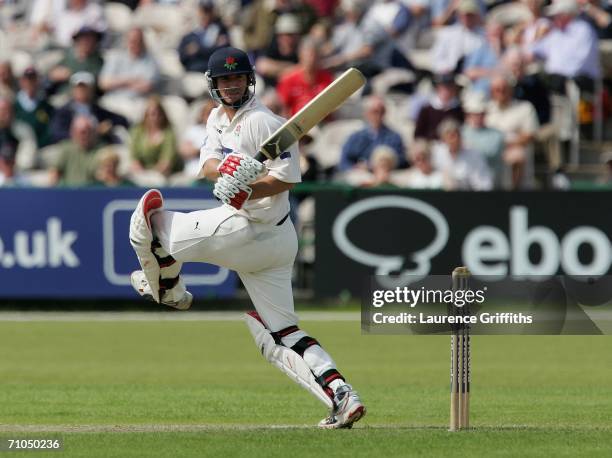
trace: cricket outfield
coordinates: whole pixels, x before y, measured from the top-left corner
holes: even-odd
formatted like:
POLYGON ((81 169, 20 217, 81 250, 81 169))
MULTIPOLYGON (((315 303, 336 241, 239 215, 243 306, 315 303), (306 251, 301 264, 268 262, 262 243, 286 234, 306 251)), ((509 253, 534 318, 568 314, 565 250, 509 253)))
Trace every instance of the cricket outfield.
POLYGON ((145 314, 50 315, 0 314, 0 438, 62 438, 63 450, 48 452, 1 452, 1 456, 174 457, 229 456, 334 456, 611 456, 612 450, 612 336, 472 336, 472 370, 471 431, 447 432, 449 417, 449 336, 384 336, 362 335, 354 314, 307 314, 301 326, 317 337, 338 362, 339 368, 357 388, 368 408, 368 415, 351 430, 319 430, 314 426, 326 413, 324 406, 270 365, 259 354, 246 327, 235 314, 193 314, 189 313, 145 314))

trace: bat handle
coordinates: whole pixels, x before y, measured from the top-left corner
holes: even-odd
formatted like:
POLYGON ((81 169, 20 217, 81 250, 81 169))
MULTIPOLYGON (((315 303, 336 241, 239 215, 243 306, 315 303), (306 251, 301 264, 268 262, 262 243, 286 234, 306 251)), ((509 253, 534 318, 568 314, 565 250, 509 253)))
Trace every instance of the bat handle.
POLYGON ((262 163, 266 160, 269 159, 260 151, 255 155, 254 159, 262 163))

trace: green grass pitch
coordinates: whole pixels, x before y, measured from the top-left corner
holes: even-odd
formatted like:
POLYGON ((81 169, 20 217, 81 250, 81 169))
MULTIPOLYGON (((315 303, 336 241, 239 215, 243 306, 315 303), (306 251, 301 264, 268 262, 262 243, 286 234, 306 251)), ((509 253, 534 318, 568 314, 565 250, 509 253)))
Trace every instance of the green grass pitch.
POLYGON ((328 349, 349 381, 359 390, 368 407, 368 415, 351 430, 323 431, 313 427, 327 413, 318 401, 266 362, 256 349, 244 323, 234 321, 2 322, 0 329, 0 438, 63 438, 64 450, 55 452, 0 452, 0 456, 70 457, 203 457, 416 456, 612 456, 612 338, 607 336, 473 336, 472 341, 473 372, 470 431, 451 433, 447 431, 449 413, 449 336, 362 336, 357 321, 303 321, 302 326, 328 349))

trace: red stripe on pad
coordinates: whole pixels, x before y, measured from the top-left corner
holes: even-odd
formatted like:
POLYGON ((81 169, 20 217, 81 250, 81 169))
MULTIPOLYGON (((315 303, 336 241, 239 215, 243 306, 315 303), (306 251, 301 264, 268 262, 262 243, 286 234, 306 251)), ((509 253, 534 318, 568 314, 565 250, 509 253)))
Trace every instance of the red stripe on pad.
POLYGON ((286 336, 299 330, 300 329, 296 326, 293 326, 286 328, 276 332, 277 335, 281 337, 286 337, 286 336))

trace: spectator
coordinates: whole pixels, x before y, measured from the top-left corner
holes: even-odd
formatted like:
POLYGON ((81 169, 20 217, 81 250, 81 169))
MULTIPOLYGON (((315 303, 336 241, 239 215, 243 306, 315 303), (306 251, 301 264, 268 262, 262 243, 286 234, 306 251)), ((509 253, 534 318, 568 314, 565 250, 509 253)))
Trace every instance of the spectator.
POLYGON ((331 38, 333 49, 333 56, 323 62, 323 66, 327 68, 344 68, 351 63, 355 63, 359 60, 362 53, 361 48, 365 45, 364 37, 359 28, 363 17, 367 9, 367 5, 365 0, 341 0, 341 9, 343 21, 336 25, 331 38))
POLYGON ((52 26, 56 43, 62 47, 69 47, 74 35, 83 27, 89 27, 101 32, 105 31, 107 26, 102 7, 98 3, 88 0, 66 0, 66 7, 60 11, 54 18, 52 26))
POLYGON ((103 61, 99 48, 99 44, 103 34, 87 26, 82 28, 73 35, 73 47, 65 51, 65 55, 58 65, 49 72, 49 79, 53 86, 53 92, 67 93, 70 90, 68 82, 72 74, 83 71, 88 72, 97 77, 102 69, 103 61))
POLYGON ((39 75, 37 71, 34 67, 30 66, 25 69, 19 80, 19 85, 20 89, 16 96, 14 107, 16 119, 30 126, 35 135, 37 147, 41 148, 51 143, 50 123, 55 110, 47 101, 41 89, 39 75))
POLYGON ((373 150, 370 161, 370 168, 372 172, 372 179, 368 182, 364 184, 369 187, 373 187, 387 185, 391 185, 391 173, 397 168, 398 160, 397 154, 395 152, 392 148, 386 145, 379 145, 373 150))
POLYGON ((16 92, 17 86, 10 61, 6 60, 4 61, 0 61, 0 97, 4 97, 13 98, 16 92))
POLYGON ((15 159, 17 167, 22 170, 30 169, 36 165, 36 147, 34 134, 28 125, 15 119, 12 99, 0 97, 0 147, 5 144, 5 147, 15 151, 15 159))
POLYGON ((90 185, 95 183, 96 158, 98 147, 95 122, 91 117, 84 115, 77 115, 73 120, 71 126, 71 138, 59 144, 59 154, 57 159, 50 172, 50 180, 52 185, 79 186, 90 185))
POLYGON ((14 130, 13 119, 13 112, 10 100, 9 99, 0 97, 0 150, 6 158, 12 157, 13 161, 14 161, 19 145, 19 136, 14 130))
POLYGON ((364 117, 367 123, 366 127, 350 135, 342 148, 341 159, 338 168, 341 171, 346 171, 356 167, 362 169, 368 169, 369 162, 372 152, 377 145, 386 145, 392 148, 397 157, 398 166, 403 168, 407 165, 404 156, 404 146, 401 138, 399 134, 392 130, 384 124, 385 106, 383 99, 377 96, 370 96, 364 100, 364 117))
POLYGON ((587 20, 592 26, 595 29, 599 39, 608 39, 612 38, 612 5, 609 1, 591 0, 577 0, 583 12, 583 18, 587 20))
MULTIPOLYGON (((453 24, 455 21, 458 8, 461 3, 461 0, 431 0, 429 6, 432 27, 440 27, 453 24)), ((480 15, 484 17, 486 13, 486 6, 482 0, 478 0, 478 7, 480 15)))
POLYGON ((492 100, 487 109, 486 120, 487 126, 498 129, 504 133, 505 141, 505 148, 503 156, 504 162, 511 167, 511 189, 517 189, 525 184, 529 185, 530 178, 524 175, 526 162, 532 158, 534 137, 539 126, 536 111, 531 103, 517 100, 513 98, 513 88, 510 78, 504 75, 495 75, 492 80, 491 84, 492 100))
POLYGON ((198 10, 199 23, 198 27, 183 37, 181 41, 178 50, 180 60, 186 71, 197 72, 205 72, 208 68, 208 58, 219 47, 230 45, 229 34, 226 28, 223 24, 216 16, 212 0, 200 0, 198 10))
POLYGON ((166 177, 179 170, 181 165, 177 151, 177 143, 176 138, 165 111, 158 97, 153 96, 148 99, 147 104, 142 122, 130 129, 130 149, 132 160, 132 167, 133 173, 138 173, 144 170, 152 170, 166 177))
POLYGON ((434 140, 438 138, 438 127, 442 120, 448 118, 452 118, 462 123, 464 116, 458 96, 458 88, 453 74, 441 74, 435 76, 433 80, 435 87, 435 93, 431 101, 423 106, 418 114, 415 126, 414 137, 429 140, 434 140))
POLYGON ((318 16, 314 8, 303 0, 276 0, 274 6, 274 13, 279 17, 286 14, 290 14, 297 18, 300 25, 301 33, 306 34, 308 33, 317 20, 318 16))
POLYGON ((425 29, 430 27, 429 20, 429 0, 398 0, 399 7, 390 26, 385 28, 394 40, 397 48, 404 56, 409 56, 416 46, 420 35, 425 29))
POLYGON ((95 179, 98 184, 108 187, 130 186, 134 186, 134 183, 124 177, 119 172, 120 158, 113 146, 107 146, 99 151, 96 156, 96 162, 95 179))
POLYGON ((518 49, 514 49, 509 51, 503 60, 503 66, 512 76, 515 83, 513 96, 518 100, 523 100, 531 103, 536 110, 539 126, 534 147, 534 152, 543 154, 546 158, 550 170, 556 170, 561 166, 562 160, 561 145, 558 126, 552 122, 551 92, 541 78, 540 74, 526 74, 524 55, 518 49))
POLYGON ((494 183, 496 187, 500 187, 502 183, 503 173, 503 154, 505 145, 504 140, 504 134, 499 130, 486 126, 485 122, 486 108, 486 101, 484 97, 481 93, 470 93, 465 97, 464 107, 466 115, 466 120, 461 131, 461 137, 466 148, 477 153, 485 159, 494 176, 494 183))
POLYGON ((30 183, 27 177, 18 172, 16 162, 24 132, 20 131, 18 122, 15 122, 12 109, 11 103, 9 99, 0 97, 0 187, 13 186, 29 186, 30 183))
POLYGON ((95 95, 95 78, 91 73, 83 72, 79 72, 72 75, 70 79, 71 91, 71 99, 68 103, 57 110, 54 115, 51 122, 51 134, 53 142, 58 142, 66 139, 70 137, 71 126, 76 115, 85 115, 90 117, 96 121, 97 134, 103 143, 118 143, 119 141, 112 132, 112 129, 117 126, 128 127, 128 122, 124 117, 104 109, 95 103, 94 99, 95 95))
POLYGON ((299 64, 295 69, 284 74, 280 79, 276 89, 280 99, 284 105, 285 117, 290 117, 296 113, 313 98, 333 81, 333 76, 330 72, 319 67, 320 61, 320 55, 318 49, 318 42, 308 37, 302 40, 299 50, 299 64))
POLYGON ((250 56, 257 56, 260 52, 268 47, 272 38, 276 13, 267 6, 267 0, 252 0, 249 4, 244 4, 239 19, 242 30, 242 36, 244 43, 244 49, 248 52, 250 56))
POLYGON ((410 156, 411 167, 406 170, 397 171, 392 173, 390 182, 396 186, 415 189, 442 189, 444 183, 443 174, 439 171, 434 169, 431 160, 431 150, 430 143, 424 140, 417 140, 411 145, 410 156))
POLYGON ((601 72, 600 67, 598 42, 596 33, 590 24, 578 16, 579 8, 576 0, 557 0, 546 9, 546 15, 553 17, 553 29, 543 38, 531 47, 529 57, 542 59, 544 63, 544 71, 548 75, 552 89, 556 92, 564 93, 565 79, 574 79, 581 88, 592 90, 594 79, 599 77, 601 72))
POLYGON ((505 50, 504 37, 504 28, 499 22, 490 21, 486 27, 486 41, 477 49, 465 57, 462 72, 471 82, 471 90, 482 92, 488 96, 490 89, 490 77, 498 66, 505 50))
POLYGON ((179 153, 185 165, 183 170, 188 176, 197 177, 201 169, 200 162, 200 150, 207 138, 206 131, 206 124, 211 111, 216 107, 212 99, 206 99, 202 104, 198 112, 195 124, 190 126, 186 129, 179 147, 179 153))
POLYGON ((381 144, 374 148, 371 155, 368 166, 363 168, 357 167, 347 170, 337 176, 335 180, 357 187, 373 187, 386 185, 390 185, 391 175, 396 168, 398 162, 397 155, 393 149, 387 145, 381 144))
POLYGON ((529 50, 534 44, 542 39, 551 29, 551 23, 549 19, 543 15, 543 6, 546 0, 521 0, 527 7, 531 14, 531 18, 527 21, 517 24, 511 34, 512 38, 512 43, 518 46, 523 50, 529 50))
POLYGON ((401 0, 385 0, 375 3, 369 8, 360 25, 360 31, 363 35, 365 44, 361 49, 362 54, 361 58, 367 60, 371 67, 365 66, 362 70, 371 77, 391 67, 413 70, 413 66, 406 58, 402 50, 407 53, 412 49, 410 40, 405 40, 409 27, 414 23, 411 11, 401 0))
POLYGON ((48 35, 53 31, 53 25, 55 20, 63 13, 66 8, 66 0, 33 0, 29 7, 29 15, 28 19, 31 31, 32 42, 37 46, 43 44, 48 35))
POLYGON ((514 49, 508 51, 502 62, 502 66, 512 77, 515 82, 514 87, 514 98, 530 102, 536 110, 540 125, 548 124, 551 120, 551 104, 550 99, 551 95, 549 89, 542 81, 538 74, 526 74, 526 63, 523 55, 518 49, 514 49))
POLYGON ((290 14, 285 14, 278 17, 275 26, 275 36, 271 43, 261 56, 256 60, 256 67, 257 71, 263 78, 266 86, 275 87, 279 77, 293 68, 298 63, 298 57, 297 53, 302 33, 302 28, 297 17, 290 14))
POLYGON ((333 17, 334 15, 337 4, 337 0, 306 0, 306 4, 310 5, 315 11, 318 17, 333 17))
POLYGON ((394 24, 394 17, 384 12, 391 5, 391 11, 406 11, 405 7, 394 1, 386 2, 368 10, 366 3, 360 0, 344 0, 343 7, 346 11, 345 23, 341 25, 334 34, 333 41, 336 46, 336 52, 324 61, 324 68, 339 69, 351 66, 356 67, 368 77, 372 77, 391 67, 403 68, 412 70, 412 65, 398 49, 396 45, 395 36, 403 33, 408 24, 394 24))
POLYGON ((439 135, 442 141, 436 145, 433 151, 432 162, 435 168, 443 173, 446 190, 462 190, 485 191, 493 189, 493 180, 490 170, 482 156, 474 151, 464 148, 461 137, 460 125, 455 119, 446 119, 439 126, 439 135))
POLYGON ((159 81, 160 77, 158 66, 155 60, 148 52, 146 48, 142 29, 136 27, 129 30, 126 34, 127 50, 109 56, 103 67, 99 78, 100 88, 108 94, 131 98, 145 96, 151 92, 159 81))
POLYGON ((335 28, 335 24, 328 19, 321 19, 314 24, 307 36, 319 43, 318 50, 321 58, 326 58, 333 54, 334 50, 334 45, 332 39, 333 29, 335 28))
POLYGON ((29 186, 30 184, 29 180, 23 175, 16 170, 16 164, 15 160, 17 152, 17 145, 10 142, 3 141, 2 137, 2 133, 0 130, 0 188, 14 186, 29 186))
POLYGON ((464 58, 482 46, 485 41, 484 32, 481 25, 480 9, 476 0, 460 0, 457 9, 459 16, 459 23, 441 28, 437 34, 431 51, 432 65, 434 73, 444 73, 455 72, 461 67, 461 63, 464 58))

